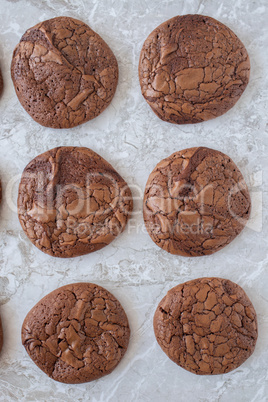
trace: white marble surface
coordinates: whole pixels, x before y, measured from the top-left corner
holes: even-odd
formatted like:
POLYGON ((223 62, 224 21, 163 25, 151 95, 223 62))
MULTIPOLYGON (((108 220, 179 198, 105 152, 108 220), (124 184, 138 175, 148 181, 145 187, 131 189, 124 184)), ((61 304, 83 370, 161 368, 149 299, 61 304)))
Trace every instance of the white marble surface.
POLYGON ((268 401, 268 326, 267 187, 267 67, 268 63, 267 40, 267 0, 236 0, 127 0, 0 0, 0 64, 4 75, 5 87, 0 103, 0 173, 4 189, 0 225, 1 236, 0 249, 0 310, 3 322, 5 341, 0 360, 0 401, 121 401, 184 401, 191 402, 268 401), (103 250, 80 258, 65 260, 49 257, 33 246, 23 233, 16 215, 17 186, 21 171, 34 156, 58 145, 89 146, 109 161, 131 185, 136 198, 134 215, 124 234, 103 250), (188 13, 199 13, 217 18, 234 30, 247 47, 251 59, 252 71, 248 87, 237 105, 226 114, 212 121, 194 125, 176 126, 160 121, 144 101, 140 92, 137 70, 140 49, 147 35, 160 23, 173 16, 188 13), (144 229, 141 212, 142 196, 147 177, 158 161, 176 151, 188 147, 200 145, 216 148, 231 156, 242 171, 250 188, 253 204, 252 218, 248 226, 232 244, 212 256, 191 259, 170 255, 154 245, 144 229), (108 109, 94 120, 72 130, 54 130, 42 127, 33 121, 21 107, 12 86, 9 69, 13 49, 26 29, 42 20, 61 15, 73 16, 87 23, 104 38, 113 50, 119 62, 120 76, 116 95, 108 109), (112 374, 92 383, 77 385, 65 385, 52 381, 34 365, 21 345, 20 332, 22 322, 29 309, 43 296, 59 286, 76 281, 91 281, 106 287, 120 300, 129 317, 132 333, 129 349, 122 362, 112 374), (218 276, 228 278, 243 286, 256 308, 259 324, 259 337, 254 354, 237 370, 222 376, 196 376, 178 367, 168 359, 157 344, 153 334, 152 321, 155 308, 168 289, 181 282, 201 276, 218 276))

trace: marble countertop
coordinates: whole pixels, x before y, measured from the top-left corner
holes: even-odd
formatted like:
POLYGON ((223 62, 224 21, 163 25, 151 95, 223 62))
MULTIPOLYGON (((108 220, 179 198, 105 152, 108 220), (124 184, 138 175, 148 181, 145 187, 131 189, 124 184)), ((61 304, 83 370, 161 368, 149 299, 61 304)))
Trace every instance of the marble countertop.
POLYGON ((5 340, 3 352, 0 357, 0 401, 101 401, 106 402, 157 401, 221 401, 268 401, 268 326, 267 187, 267 152, 268 148, 267 123, 267 71, 268 59, 266 30, 268 13, 266 0, 253 1, 211 0, 90 0, 0 0, 0 63, 4 78, 5 87, 0 102, 0 173, 3 186, 0 226, 1 235, 0 250, 0 311, 3 323, 5 340), (33 246, 22 231, 16 213, 16 203, 18 184, 22 170, 33 157, 60 144, 90 147, 110 162, 131 186, 135 199, 134 214, 125 232, 111 244, 98 252, 74 259, 56 259, 43 253, 33 246), (214 17, 229 26, 240 38, 249 52, 252 67, 250 82, 245 92, 234 108, 219 118, 200 124, 178 126, 166 123, 156 117, 141 95, 137 70, 140 50, 146 37, 160 23, 177 14, 198 13, 214 17), (253 203, 251 218, 246 229, 227 247, 211 256, 196 258, 172 256, 155 246, 144 229, 141 210, 144 187, 149 174, 158 161, 180 149, 201 145, 217 149, 227 154, 238 164, 249 186, 253 203), (96 119, 70 130, 54 130, 40 126, 23 110, 16 97, 10 77, 10 65, 13 49, 26 29, 43 20, 62 15, 72 16, 87 23, 107 41, 117 57, 120 73, 118 88, 111 105, 96 119), (94 382, 78 385, 65 385, 52 381, 33 364, 21 344, 20 335, 21 325, 26 314, 39 299, 59 286, 78 281, 94 282, 105 287, 118 298, 128 314, 132 333, 129 348, 123 360, 112 374, 94 382), (238 369, 228 374, 213 376, 196 376, 180 368, 170 361, 158 346, 153 333, 152 320, 156 306, 169 289, 179 283, 202 276, 217 276, 230 279, 243 287, 255 306, 259 324, 259 337, 254 354, 238 369))

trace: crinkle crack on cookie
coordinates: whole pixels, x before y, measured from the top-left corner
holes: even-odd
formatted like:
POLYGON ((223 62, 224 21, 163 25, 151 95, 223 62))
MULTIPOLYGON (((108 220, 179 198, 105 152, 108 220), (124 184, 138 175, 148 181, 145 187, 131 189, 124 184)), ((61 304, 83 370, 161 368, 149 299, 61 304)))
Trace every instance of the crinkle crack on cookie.
POLYGON ((203 147, 185 149, 175 153, 160 162, 151 173, 148 179, 145 190, 143 211, 146 228, 153 241, 160 247, 170 253, 185 256, 201 256, 211 254, 221 249, 232 241, 242 230, 246 224, 250 214, 251 204, 248 188, 240 171, 233 161, 226 155, 218 151, 203 147))
POLYGON ((47 254, 57 257, 73 257, 93 252, 102 248, 107 245, 119 234, 124 230, 133 208, 133 202, 131 192, 127 184, 111 165, 100 156, 88 148, 72 147, 59 147, 46 152, 33 159, 24 169, 19 187, 18 202, 18 216, 23 229, 34 245, 47 254))
POLYGON ((218 278, 199 278, 179 285, 171 289, 158 305, 154 317, 154 329, 157 342, 170 359, 183 368, 193 373, 201 375, 210 374, 222 374, 238 368, 253 353, 258 336, 256 312, 250 300, 242 288, 229 280, 218 278))
POLYGON ((250 67, 249 57, 243 44, 230 29, 215 19, 200 15, 185 15, 175 17, 163 23, 152 32, 145 41, 140 54, 139 73, 141 90, 144 97, 158 117, 165 121, 178 124, 196 123, 211 119, 223 114, 233 107, 244 91, 249 81, 250 67))
POLYGON ((22 326, 22 342, 27 352, 36 365, 54 380, 65 383, 82 383, 92 381, 111 373, 123 358, 128 346, 130 335, 128 320, 124 310, 118 300, 107 290, 97 285, 89 283, 77 283, 62 287, 52 292, 39 301, 27 315, 22 326))
POLYGON ((101 37, 81 21, 68 17, 58 17, 40 23, 27 30, 14 50, 11 68, 11 73, 16 93, 21 104, 34 120, 43 126, 55 128, 69 128, 77 126, 98 116, 110 103, 116 90, 118 79, 118 67, 116 58, 111 50, 101 37))

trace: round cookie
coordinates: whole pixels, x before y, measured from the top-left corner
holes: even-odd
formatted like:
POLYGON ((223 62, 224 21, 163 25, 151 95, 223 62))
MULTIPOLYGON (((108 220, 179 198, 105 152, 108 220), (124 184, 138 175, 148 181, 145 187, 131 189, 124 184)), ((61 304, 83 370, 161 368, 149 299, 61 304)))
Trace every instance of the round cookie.
POLYGON ((170 359, 183 368, 193 373, 201 375, 208 374, 221 374, 226 373, 238 367, 253 353, 258 336, 256 312, 250 300, 242 288, 229 280, 218 278, 199 278, 179 285, 171 289, 158 305, 154 317, 154 329, 157 342, 170 359))
POLYGON ((185 15, 175 17, 163 23, 154 30, 145 41, 140 54, 139 75, 141 90, 144 97, 158 117, 165 121, 178 124, 196 123, 211 119, 223 114, 233 107, 245 89, 249 81, 250 65, 249 57, 243 44, 230 29, 215 19, 200 15, 185 15))
POLYGON ((118 79, 118 67, 116 58, 111 50, 101 37, 81 21, 68 17, 57 17, 52 19, 42 22, 27 30, 14 50, 11 68, 11 73, 16 93, 21 104, 34 120, 46 127, 59 128, 71 128, 90 120, 99 115, 109 104, 114 96, 118 79))
POLYGON ((78 283, 65 286, 53 291, 36 304, 27 315, 22 326, 22 342, 27 352, 36 365, 54 380, 65 383, 82 383, 95 380, 112 372, 124 356, 129 343, 130 331, 127 317, 124 310, 118 300, 107 290, 97 285, 89 283, 78 283))
POLYGON ((0 352, 1 352, 3 344, 3 332, 2 327, 1 316, 0 319, 0 352))
POLYGON ((88 148, 72 147, 59 147, 48 151, 34 158, 24 169, 19 187, 18 202, 18 216, 23 229, 34 245, 44 252, 56 257, 73 257, 93 252, 102 248, 113 240, 117 235, 123 231, 131 213, 133 205, 131 192, 127 184, 108 162, 88 148))
POLYGON ((185 256, 199 256, 211 254, 219 250, 228 244, 239 234, 246 224, 250 214, 251 203, 248 189, 241 173, 232 160, 226 155, 218 151, 203 147, 198 147, 180 151, 163 160, 154 168, 147 181, 144 197, 144 219, 147 230, 152 239, 157 245, 170 253, 185 256))

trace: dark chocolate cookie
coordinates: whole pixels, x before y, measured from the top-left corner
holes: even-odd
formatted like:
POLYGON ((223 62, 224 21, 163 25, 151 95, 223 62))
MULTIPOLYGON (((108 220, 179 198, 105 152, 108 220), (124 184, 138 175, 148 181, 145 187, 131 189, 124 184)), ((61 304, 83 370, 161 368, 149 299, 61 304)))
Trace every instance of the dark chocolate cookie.
POLYGON ((3 332, 2 327, 1 316, 0 319, 0 352, 1 352, 3 344, 3 332))
POLYGON ((249 192, 241 172, 229 157, 218 151, 203 147, 186 149, 175 153, 160 162, 151 173, 147 182, 144 198, 144 219, 147 230, 152 239, 158 246, 171 253, 186 256, 200 256, 214 253, 230 243, 243 229, 249 217, 251 204, 249 192))
POLYGON ((163 351, 167 354, 170 359, 183 368, 195 374, 219 374, 226 373, 238 367, 253 353, 258 336, 256 312, 250 300, 242 288, 229 280, 218 278, 200 278, 179 285, 171 289, 158 305, 154 317, 154 329, 156 338, 163 351))
POLYGON ((25 110, 30 114, 32 118, 43 126, 55 128, 68 128, 76 126, 96 117, 108 106, 112 99, 116 89, 118 78, 118 66, 114 54, 102 38, 84 23, 69 17, 58 17, 40 23, 26 31, 14 51, 11 69, 12 78, 18 98, 25 110))
POLYGON ((177 124, 196 123, 211 119, 221 115, 230 109, 237 101, 245 89, 249 80, 250 66, 249 58, 245 47, 235 34, 227 27, 215 19, 200 15, 185 15, 175 17, 165 22, 155 29, 147 38, 141 51, 139 66, 139 75, 142 94, 153 110, 162 120, 177 124))
POLYGON ((130 189, 127 184, 108 162, 88 148, 70 147, 60 147, 48 151, 34 158, 24 169, 19 187, 18 202, 18 211, 19 219, 23 229, 33 244, 41 250, 55 257, 73 257, 89 253, 100 249, 111 242, 116 236, 124 230, 132 209, 133 203, 130 189))
POLYGON ((0 97, 2 95, 3 87, 3 79, 1 71, 1 68, 0 71, 0 97))
POLYGON ((54 380, 65 383, 82 383, 95 380, 112 372, 121 360, 127 349, 130 335, 130 331, 127 317, 119 301, 107 290, 97 285, 89 283, 78 283, 65 286, 53 291, 36 304, 26 317, 22 326, 22 342, 29 355, 36 365, 54 380))

